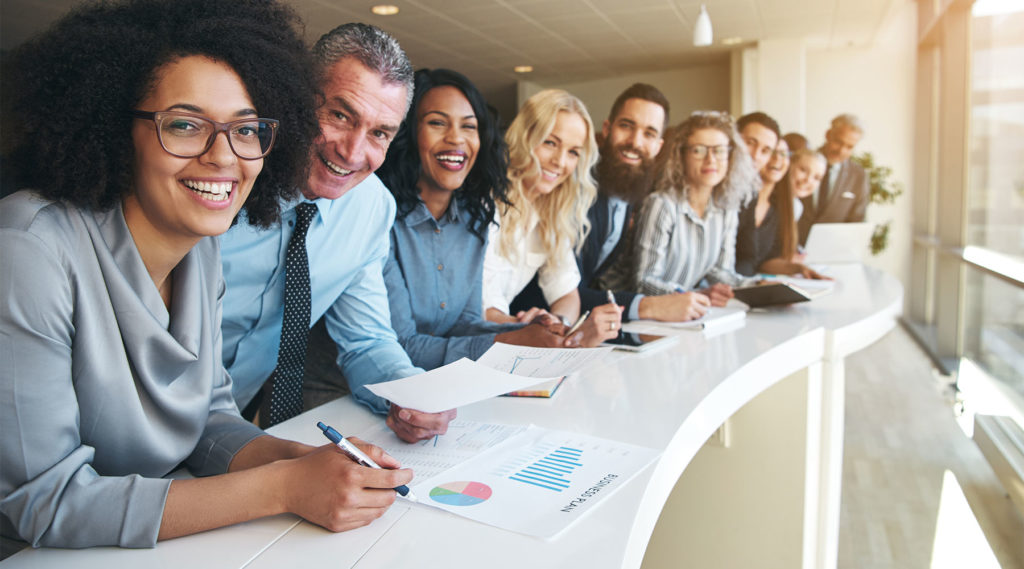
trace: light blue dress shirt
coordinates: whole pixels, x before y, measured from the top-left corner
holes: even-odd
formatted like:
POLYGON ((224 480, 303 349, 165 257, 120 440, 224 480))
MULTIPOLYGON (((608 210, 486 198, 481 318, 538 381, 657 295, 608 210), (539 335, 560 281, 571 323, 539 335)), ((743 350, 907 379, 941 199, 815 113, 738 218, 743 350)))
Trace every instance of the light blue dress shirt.
POLYGON ((475 360, 493 344, 497 333, 522 327, 518 325, 499 325, 485 321, 482 314, 482 273, 486 242, 472 233, 469 227, 470 215, 460 211, 455 199, 446 212, 436 221, 422 201, 405 217, 396 221, 391 231, 391 252, 384 273, 389 296, 392 324, 402 345, 415 365, 427 369, 433 369, 465 357, 475 360))
MULTIPOLYGON (((311 325, 325 314, 327 330, 339 347, 338 363, 355 398, 378 413, 387 413, 387 402, 366 389, 366 385, 417 374, 423 371, 414 367, 401 347, 391 326, 387 293, 383 278, 383 268, 388 256, 390 228, 395 216, 394 198, 375 174, 371 176, 336 200, 320 199, 313 201, 319 212, 311 223, 306 238, 310 269, 311 293, 311 325)), ((243 219, 220 238, 225 280, 227 285, 222 326, 224 364, 233 379, 233 392, 240 408, 244 408, 260 389, 276 365, 283 315, 286 249, 294 227, 297 201, 284 207, 281 223, 268 229, 255 228, 243 219)))

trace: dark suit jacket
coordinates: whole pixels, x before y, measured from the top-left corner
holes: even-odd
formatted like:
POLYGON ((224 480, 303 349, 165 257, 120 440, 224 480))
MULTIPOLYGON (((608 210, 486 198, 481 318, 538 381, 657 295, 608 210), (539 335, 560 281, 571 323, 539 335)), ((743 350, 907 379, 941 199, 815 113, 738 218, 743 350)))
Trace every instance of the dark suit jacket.
MULTIPOLYGON (((603 264, 597 266, 602 244, 608 232, 611 222, 609 201, 607 196, 599 194, 595 202, 587 212, 591 227, 580 253, 576 257, 581 278, 578 290, 581 300, 581 312, 607 303, 607 295, 605 291, 591 288, 590 283, 611 266, 626 247, 626 230, 618 236, 618 243, 603 264)), ((535 306, 547 308, 535 277, 513 301, 510 309, 512 314, 535 306)), ((616 301, 618 305, 629 307, 637 293, 629 291, 615 291, 616 301)), ((626 211, 626 220, 630 218, 632 211, 632 206, 626 211)), ((623 312, 623 321, 628 320, 628 314, 623 312)))
POLYGON ((835 183, 826 200, 815 210, 812 196, 802 200, 804 211, 798 223, 799 239, 801 244, 805 245, 812 223, 860 222, 864 220, 869 194, 869 182, 865 169, 847 159, 842 165, 835 183))

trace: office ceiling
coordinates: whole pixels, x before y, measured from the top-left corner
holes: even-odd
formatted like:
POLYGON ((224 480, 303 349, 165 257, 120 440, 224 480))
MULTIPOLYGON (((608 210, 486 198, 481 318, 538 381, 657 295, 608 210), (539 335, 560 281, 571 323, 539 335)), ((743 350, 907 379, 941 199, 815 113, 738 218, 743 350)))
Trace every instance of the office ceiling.
MULTIPOLYGON (((375 24, 394 34, 409 54, 415 67, 449 67, 467 74, 486 93, 510 87, 521 77, 544 85, 606 78, 643 71, 655 71, 721 61, 735 48, 722 42, 732 37, 742 45, 768 39, 803 38, 811 50, 871 44, 893 6, 909 0, 637 0, 289 0, 306 23, 306 36, 310 42, 340 23, 358 21, 375 24), (692 44, 693 27, 702 3, 706 5, 714 26, 714 45, 697 49, 692 44), (376 16, 369 11, 371 6, 382 3, 396 4, 401 11, 395 16, 376 16), (517 65, 532 65, 534 72, 520 75, 512 70, 517 65)), ((0 0, 0 46, 6 49, 15 46, 77 4, 75 0, 0 0)))

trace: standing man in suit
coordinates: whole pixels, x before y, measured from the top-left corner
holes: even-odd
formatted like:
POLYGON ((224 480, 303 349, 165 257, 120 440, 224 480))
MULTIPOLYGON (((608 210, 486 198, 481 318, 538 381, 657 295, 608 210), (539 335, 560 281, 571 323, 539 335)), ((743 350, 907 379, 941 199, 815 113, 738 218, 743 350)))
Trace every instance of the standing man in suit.
MULTIPOLYGON (((628 230, 635 209, 652 189, 654 161, 661 148, 669 114, 669 101, 658 89, 648 84, 636 83, 619 95, 613 104, 607 120, 603 122, 599 140, 600 160, 593 171, 598 188, 598 197, 587 213, 592 226, 576 259, 581 277, 579 288, 582 310, 588 310, 608 302, 607 291, 591 288, 591 282, 613 265, 616 258, 628 250, 628 230)), ((679 293, 656 296, 647 296, 631 291, 614 291, 616 302, 625 308, 622 316, 623 322, 642 318, 669 321, 683 321, 697 318, 705 313, 710 302, 707 296, 699 292, 679 293)), ((534 281, 517 298, 525 306, 544 306, 543 299, 534 281)))
POLYGON ((863 136, 864 129, 860 120, 852 114, 842 114, 833 119, 831 127, 826 133, 826 141, 820 150, 827 160, 827 170, 818 189, 813 195, 803 199, 803 213, 798 223, 800 243, 805 244, 813 223, 863 222, 869 197, 869 183, 867 175, 863 168, 849 160, 852 152, 863 136))
POLYGON ((383 275, 396 208, 393 197, 375 174, 408 109, 414 84, 411 63, 394 38, 377 28, 363 24, 345 24, 324 35, 313 48, 322 97, 317 113, 321 132, 313 146, 308 176, 295 198, 282 205, 282 223, 264 229, 242 219, 220 239, 226 289, 223 304, 223 362, 233 378, 232 392, 246 419, 259 413, 260 426, 269 426, 326 401, 311 401, 304 376, 309 326, 325 315, 326 329, 339 348, 337 362, 356 400, 387 417, 387 423, 401 439, 411 442, 444 433, 455 412, 425 413, 393 405, 373 394, 364 386, 423 372, 411 363, 391 327, 388 298, 383 275))

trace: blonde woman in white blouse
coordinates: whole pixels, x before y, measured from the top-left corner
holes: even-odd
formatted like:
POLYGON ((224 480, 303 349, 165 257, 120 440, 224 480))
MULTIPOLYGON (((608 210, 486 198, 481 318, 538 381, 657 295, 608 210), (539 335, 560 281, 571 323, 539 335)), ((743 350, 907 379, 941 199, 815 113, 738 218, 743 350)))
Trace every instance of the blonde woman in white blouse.
MULTIPOLYGON (((589 228, 586 212, 597 195, 590 172, 598 157, 592 121, 582 101, 563 90, 545 90, 531 97, 524 105, 506 133, 509 150, 509 205, 499 206, 497 228, 492 224, 483 272, 483 305, 487 319, 496 322, 528 322, 548 314, 538 307, 515 315, 508 314, 511 302, 536 274, 552 315, 562 322, 574 323, 580 314, 580 301, 577 289, 580 277, 573 251, 580 246, 589 228)), ((618 334, 622 309, 611 302, 593 310, 581 329, 582 339, 575 335, 566 340, 567 344, 595 345, 618 334)))

